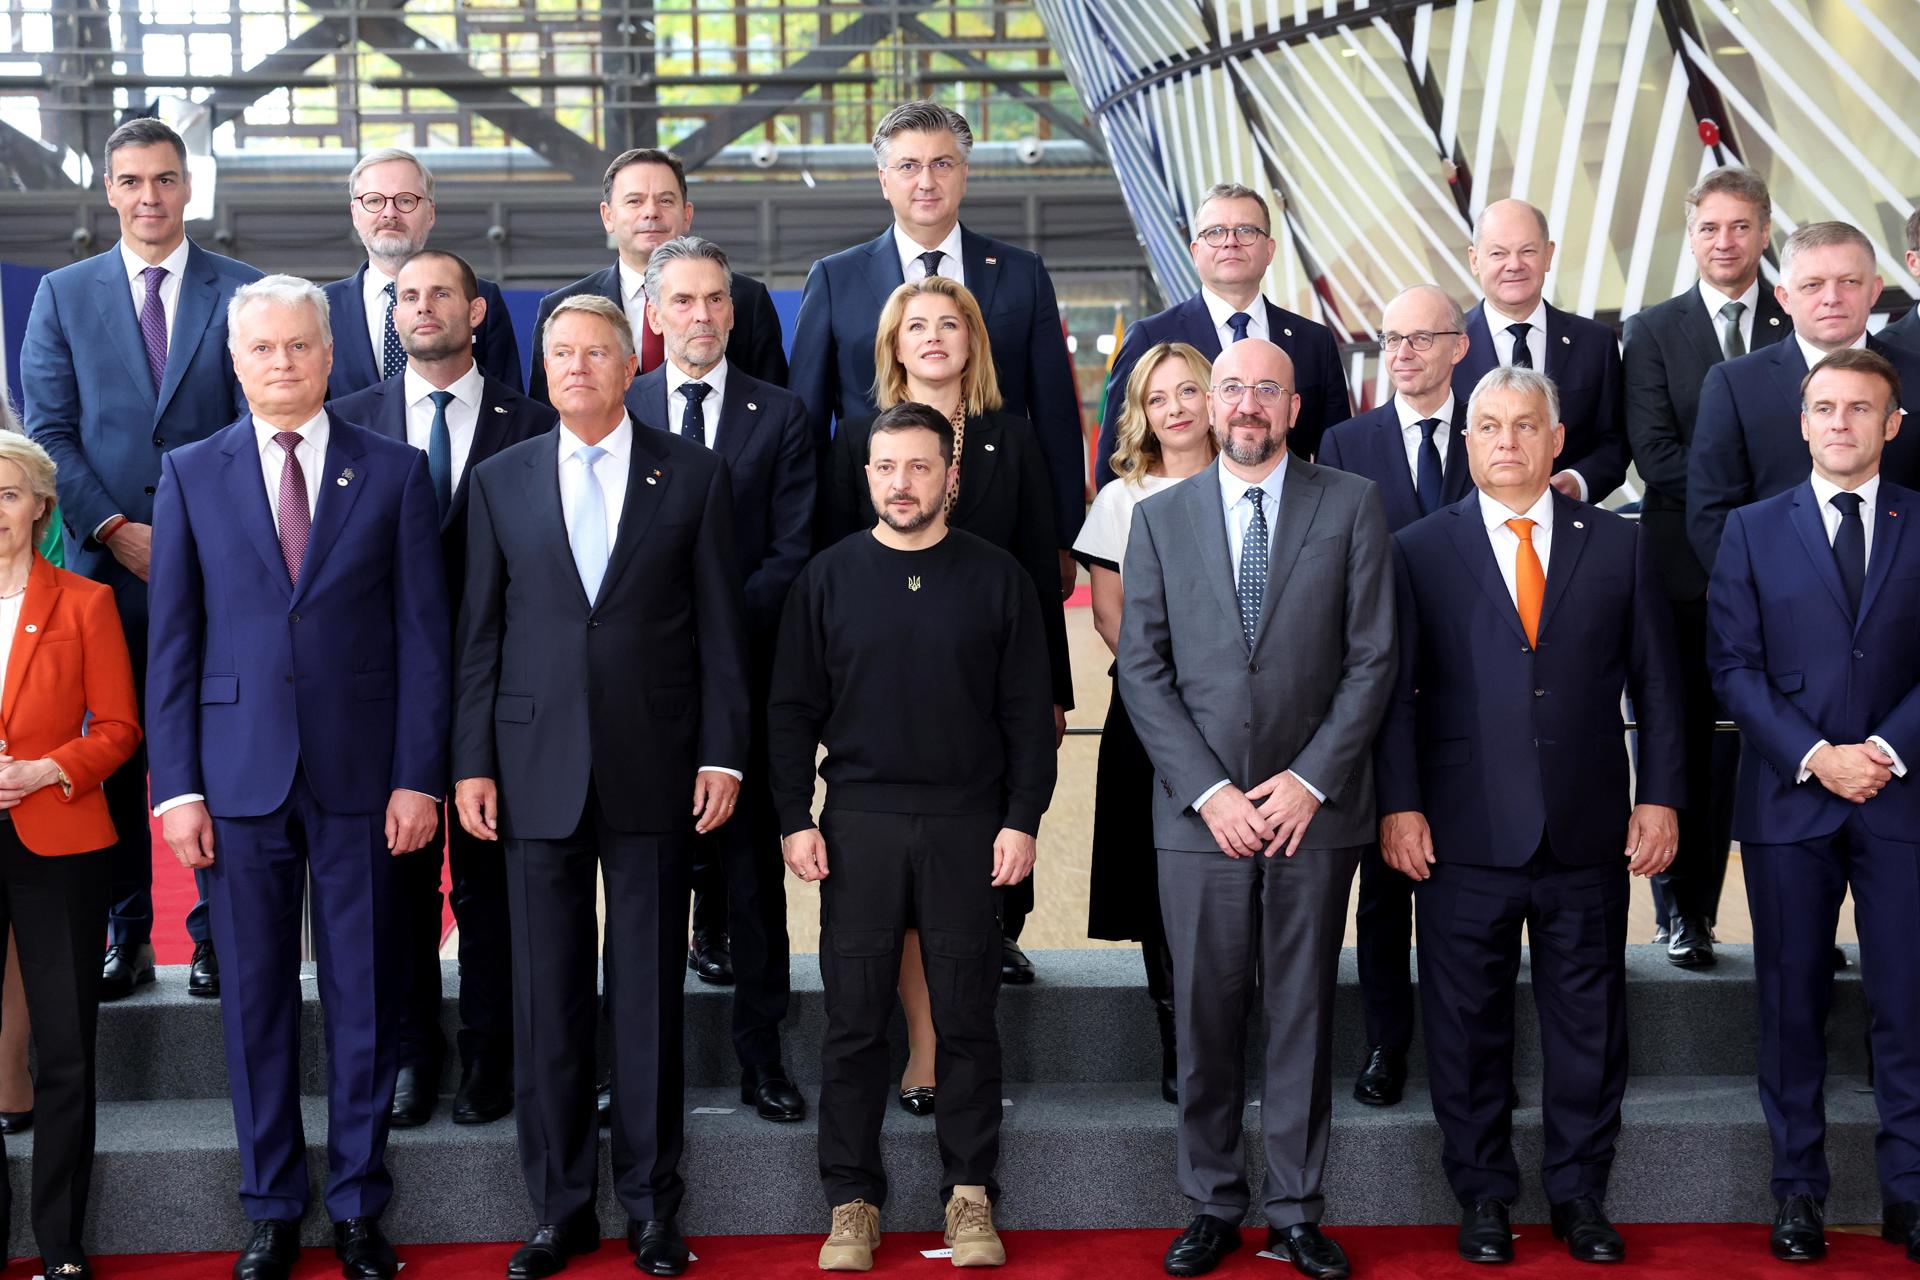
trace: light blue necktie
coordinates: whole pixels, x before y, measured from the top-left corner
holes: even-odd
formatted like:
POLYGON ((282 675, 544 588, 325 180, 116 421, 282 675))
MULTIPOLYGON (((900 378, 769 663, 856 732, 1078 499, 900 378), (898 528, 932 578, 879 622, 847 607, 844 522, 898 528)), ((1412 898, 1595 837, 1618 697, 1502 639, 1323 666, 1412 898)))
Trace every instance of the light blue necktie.
POLYGON ((609 559, 608 521, 602 488, 593 468, 606 454, 606 450, 598 446, 581 446, 573 456, 580 464, 575 481, 573 525, 570 536, 571 546, 582 584, 589 602, 596 600, 609 559))

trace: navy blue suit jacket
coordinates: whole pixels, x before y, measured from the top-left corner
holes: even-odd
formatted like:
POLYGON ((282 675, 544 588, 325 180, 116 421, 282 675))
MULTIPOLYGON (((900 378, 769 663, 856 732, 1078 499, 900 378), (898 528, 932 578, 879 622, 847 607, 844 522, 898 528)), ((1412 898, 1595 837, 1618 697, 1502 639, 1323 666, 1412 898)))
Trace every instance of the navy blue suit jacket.
MULTIPOLYGON (((1322 465, 1370 478, 1379 487, 1389 529, 1396 532, 1423 517, 1413 475, 1408 465, 1398 412, 1393 399, 1332 429, 1322 439, 1317 460, 1322 465)), ((1473 489, 1465 442, 1465 402, 1456 396, 1449 443, 1443 463, 1441 505, 1453 504, 1473 489)))
POLYGON ((1556 860, 1570 866, 1621 862, 1632 802, 1680 806, 1685 798, 1680 676, 1670 608, 1651 548, 1630 520, 1557 494, 1538 646, 1530 646, 1488 539, 1477 492, 1395 534, 1400 663, 1395 695, 1376 745, 1379 813, 1424 812, 1439 861, 1506 867, 1524 866, 1546 837, 1556 860), (1640 714, 1637 794, 1632 786, 1620 707, 1625 690, 1640 714))
MULTIPOLYGON (((1687 525, 1689 537, 1702 565, 1714 565, 1724 526, 1732 510, 1793 489, 1811 473, 1810 451, 1800 429, 1800 385, 1809 370, 1800 343, 1792 338, 1710 368, 1702 386, 1687 474, 1687 525)), ((1880 470, 1888 480, 1905 487, 1920 487, 1920 431, 1903 431, 1886 446, 1880 470)), ((1867 346, 1892 361, 1904 386, 1920 388, 1920 354, 1869 336, 1867 346)))
POLYGON ((1877 336, 1884 342, 1904 347, 1911 351, 1920 352, 1920 304, 1908 309, 1904 316, 1884 327, 1877 336))
POLYGON ((215 818, 263 816, 283 804, 300 770, 321 807, 337 813, 381 813, 395 788, 444 795, 450 694, 448 605, 438 553, 439 523, 424 453, 333 417, 300 580, 290 584, 266 492, 253 421, 249 414, 212 438, 167 455, 157 495, 150 578, 151 622, 147 688, 147 732, 154 801, 201 793, 215 818))
POLYGON ((1870 831, 1886 839, 1910 842, 1920 825, 1920 777, 1898 778, 1860 807, 1831 794, 1817 779, 1795 784, 1801 761, 1821 738, 1839 746, 1881 736, 1912 767, 1920 764, 1920 665, 1915 662, 1915 636, 1920 633, 1920 543, 1906 538, 1905 529, 1920 516, 1916 493, 1883 479, 1877 497, 1869 565, 1857 620, 1851 615, 1810 480, 1729 514, 1708 590, 1709 660, 1716 692, 1740 728, 1745 744, 1736 792, 1733 833, 1742 842, 1784 845, 1834 833, 1856 812, 1870 831))
MULTIPOLYGON (((1331 329, 1267 301, 1267 323, 1270 340, 1285 350, 1293 361, 1301 408, 1287 440, 1295 455, 1315 461, 1325 430, 1352 417, 1352 405, 1336 339, 1331 329)), ((1102 486, 1114 478, 1109 462, 1117 441, 1117 426, 1129 377, 1141 356, 1157 343, 1176 340, 1194 346, 1210 361, 1220 356, 1221 342, 1203 297, 1198 293, 1175 305, 1127 326, 1106 384, 1105 405, 1095 459, 1096 484, 1102 486)))
MULTIPOLYGON (((732 275, 733 326, 726 351, 730 367, 777 387, 787 386, 788 368, 779 318, 764 283, 735 271, 732 275)), ((545 324, 559 301, 581 294, 596 294, 624 307, 618 262, 542 297, 537 314, 529 394, 542 402, 548 399, 542 342, 545 324)), ((630 386, 627 405, 637 417, 641 410, 630 386)), ((637 351, 643 335, 633 334, 637 351)))
POLYGON ((89 259, 57 270, 42 278, 27 323, 20 357, 26 428, 56 462, 67 568, 113 587, 135 660, 140 663, 146 616, 147 587, 90 536, 103 521, 118 513, 133 522, 151 524, 163 455, 172 448, 205 439, 243 414, 246 408, 227 348, 226 306, 235 290, 263 274, 251 266, 189 245, 162 384, 155 392, 118 245, 89 259))
MULTIPOLYGON (((329 399, 341 399, 383 380, 379 361, 370 340, 363 288, 368 265, 364 262, 352 276, 322 286, 329 304, 333 346, 333 363, 328 386, 329 399)), ((473 353, 483 375, 520 391, 524 384, 519 352, 509 313, 498 286, 487 279, 478 280, 479 294, 486 304, 486 314, 474 335, 473 353)))
MULTIPOLYGON (((1568 313, 1546 304, 1546 374, 1557 386, 1566 440, 1554 468, 1579 472, 1588 484, 1587 497, 1596 504, 1603 500, 1625 480, 1629 458, 1624 422, 1623 374, 1618 339, 1613 329, 1601 322, 1568 313)), ((1453 386, 1457 399, 1466 404, 1481 379, 1499 363, 1483 301, 1466 313, 1466 330, 1470 339, 1469 351, 1454 369, 1453 386)))
MULTIPOLYGON (((964 278, 985 319, 1005 412, 1030 419, 1051 481, 1057 546, 1070 547, 1085 518, 1086 461, 1078 393, 1050 276, 1038 254, 973 233, 961 227, 964 278)), ((877 238, 816 261, 808 274, 794 336, 789 386, 805 403, 818 453, 825 456, 834 422, 873 416, 874 348, 880 313, 891 293, 905 281, 891 226, 877 238)))
MULTIPOLYGON (((765 646, 777 632, 787 593, 811 554, 817 482, 816 460, 802 402, 792 393, 746 374, 730 363, 717 424, 709 411, 707 429, 711 449, 728 464, 733 502, 734 542, 749 631, 765 646)), ((686 401, 669 408, 666 390, 666 365, 634 379, 627 401, 639 403, 634 416, 640 424, 678 436, 686 401)))

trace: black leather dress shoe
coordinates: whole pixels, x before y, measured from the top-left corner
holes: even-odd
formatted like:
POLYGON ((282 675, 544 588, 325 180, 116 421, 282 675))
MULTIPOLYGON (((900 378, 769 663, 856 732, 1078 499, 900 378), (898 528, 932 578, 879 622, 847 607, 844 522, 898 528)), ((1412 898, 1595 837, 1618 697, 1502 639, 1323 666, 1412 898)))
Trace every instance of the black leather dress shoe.
POLYGON ((384 1235, 376 1218, 358 1217, 334 1223, 334 1251, 341 1264, 341 1271, 346 1280, 393 1280, 399 1269, 399 1261, 393 1247, 384 1235))
POLYGON ((1832 967, 1835 972, 1846 970, 1849 966, 1849 960, 1845 951, 1840 945, 1836 944, 1832 950, 1832 967))
POLYGON ((35 1114, 32 1108, 22 1112, 0 1112, 0 1135, 13 1135, 27 1132, 32 1128, 35 1114))
POLYGON ((1406 1056, 1404 1051, 1390 1049, 1383 1046, 1371 1046, 1367 1060, 1355 1083, 1353 1097, 1365 1105, 1381 1107, 1396 1105, 1402 1100, 1406 1078, 1406 1056))
POLYGON ((1504 1264, 1513 1261, 1514 1252, 1508 1205, 1499 1199, 1483 1199, 1464 1205, 1457 1238, 1457 1253, 1467 1262, 1504 1264))
POLYGON ((391 1127, 408 1128, 424 1125, 431 1119, 437 1103, 437 1071, 429 1072, 425 1067, 403 1066, 398 1069, 390 1117, 391 1127))
POLYGON ((489 1064, 483 1060, 477 1060, 463 1067, 462 1077, 453 1102, 451 1118, 455 1124, 470 1125, 489 1123, 510 1114, 513 1107, 513 1080, 510 1072, 489 1064))
POLYGON ((220 994, 220 972, 218 960, 213 944, 209 939, 196 943, 190 963, 187 990, 191 997, 218 999, 220 994))
POLYGON ((1598 1199, 1589 1196, 1551 1205, 1551 1228, 1553 1236, 1567 1243, 1570 1256, 1577 1261, 1592 1263, 1611 1263, 1625 1260, 1624 1240, 1611 1223, 1598 1199))
POLYGON ((115 944, 107 947, 104 954, 102 975, 99 987, 100 1002, 116 1001, 129 995, 139 986, 149 984, 155 981, 154 954, 150 944, 115 944))
POLYGON ((1284 1229, 1268 1228, 1267 1251, 1290 1260, 1297 1271, 1313 1280, 1343 1280, 1350 1275, 1350 1265, 1344 1253, 1336 1243, 1324 1235, 1316 1223, 1303 1222, 1284 1229))
POLYGON ((732 985, 735 980, 727 935, 696 930, 688 954, 688 967, 701 982, 713 985, 732 985))
POLYGON ((231 1272, 233 1280, 286 1280, 301 1254, 297 1227, 293 1222, 279 1219, 264 1219, 254 1223, 249 1241, 236 1260, 231 1272))
POLYGON ((1240 1247, 1241 1239, 1237 1225, 1212 1215, 1200 1214, 1171 1244, 1164 1258, 1163 1268, 1167 1275, 1182 1277, 1195 1277, 1208 1274, 1240 1247))
POLYGON ((661 1220, 630 1220, 628 1231, 629 1246, 635 1256, 635 1267, 646 1275, 673 1276, 684 1273, 690 1261, 689 1250, 673 1218, 661 1220))
POLYGON ((910 1088, 902 1089, 899 1094, 899 1106, 905 1111, 917 1117, 926 1117, 935 1113, 935 1088, 931 1086, 917 1086, 910 1088))
POLYGON ((1907 1259, 1920 1264, 1920 1201, 1910 1201, 1886 1206, 1883 1212, 1882 1239, 1905 1247, 1907 1259))
POLYGON ((93 1274, 89 1260, 83 1249, 78 1246, 43 1247, 40 1275, 48 1280, 92 1280, 93 1274))
POLYGON ((1795 1194, 1783 1201, 1777 1210, 1770 1236, 1771 1252, 1776 1259, 1792 1262, 1807 1262, 1819 1260, 1827 1254, 1824 1234, 1824 1203, 1809 1195, 1795 1194))
POLYGON ((540 1225, 510 1259, 506 1270, 507 1280, 541 1280, 564 1270, 570 1258, 597 1250, 602 1242, 597 1216, 590 1209, 567 1223, 540 1225))
POLYGON ((741 1088, 741 1102, 753 1104, 760 1118, 782 1122, 799 1121, 805 1118, 806 1110, 804 1099, 779 1063, 752 1066, 744 1069, 741 1088))
POLYGON ((1701 969, 1713 967, 1716 961, 1711 932, 1703 918, 1682 916, 1673 920, 1667 947, 1668 961, 1676 967, 1687 969, 1701 969))
POLYGON ((1035 981, 1035 969, 1013 938, 1003 938, 1001 976, 1003 984, 1014 985, 1029 985, 1035 981))

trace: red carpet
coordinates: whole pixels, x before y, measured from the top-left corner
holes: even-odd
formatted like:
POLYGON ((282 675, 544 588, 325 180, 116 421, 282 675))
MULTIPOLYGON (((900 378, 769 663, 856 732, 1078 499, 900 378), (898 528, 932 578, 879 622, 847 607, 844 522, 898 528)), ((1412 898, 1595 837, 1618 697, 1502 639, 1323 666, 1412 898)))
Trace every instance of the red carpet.
MULTIPOLYGON (((1725 1224, 1626 1226, 1630 1262, 1603 1270, 1572 1262, 1544 1226, 1522 1226, 1514 1266, 1492 1268, 1459 1262, 1452 1251, 1452 1227, 1338 1228, 1332 1233, 1350 1255, 1356 1280, 1523 1280, 1706 1276, 1721 1280, 1790 1276, 1795 1269, 1768 1256, 1764 1227, 1725 1224)), ((1145 1280, 1163 1275, 1159 1260, 1172 1233, 1165 1230, 1016 1232, 1006 1236, 1010 1259, 1002 1274, 1038 1280, 1145 1280)), ((711 1237, 691 1242, 698 1260, 686 1273, 694 1280, 742 1280, 820 1275, 815 1266, 818 1236, 711 1237)), ((402 1247, 405 1280, 500 1276, 512 1247, 504 1243, 402 1247)), ((1821 1280, 1873 1280, 1910 1273, 1902 1252, 1872 1236, 1833 1231, 1828 1261, 1807 1273, 1821 1280)), ((204 1280, 226 1274, 232 1254, 98 1257, 94 1267, 101 1280, 204 1280)), ((953 1273, 947 1261, 922 1257, 919 1251, 942 1246, 937 1234, 887 1236, 870 1274, 929 1278, 953 1273)), ((620 1240, 568 1266, 565 1276, 601 1280, 638 1275, 620 1240)), ((1279 1280, 1298 1274, 1286 1263, 1254 1256, 1262 1236, 1247 1232, 1248 1243, 1214 1275, 1279 1280)), ((295 1272, 296 1280, 320 1280, 340 1274, 329 1249, 311 1249, 295 1272)), ((5 1274, 17 1278, 33 1274, 36 1263, 17 1262, 5 1274)))

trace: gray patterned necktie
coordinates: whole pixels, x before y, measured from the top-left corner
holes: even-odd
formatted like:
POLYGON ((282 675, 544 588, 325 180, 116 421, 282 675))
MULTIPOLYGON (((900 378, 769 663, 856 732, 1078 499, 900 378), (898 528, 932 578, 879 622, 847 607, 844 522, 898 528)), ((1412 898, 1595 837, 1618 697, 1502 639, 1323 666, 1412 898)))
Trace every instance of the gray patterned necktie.
POLYGON ((1251 652, 1261 615, 1269 568, 1269 534, 1263 507, 1264 490, 1255 485, 1247 490, 1246 499, 1253 506, 1252 517, 1244 538, 1238 574, 1237 592, 1244 639, 1251 652))

